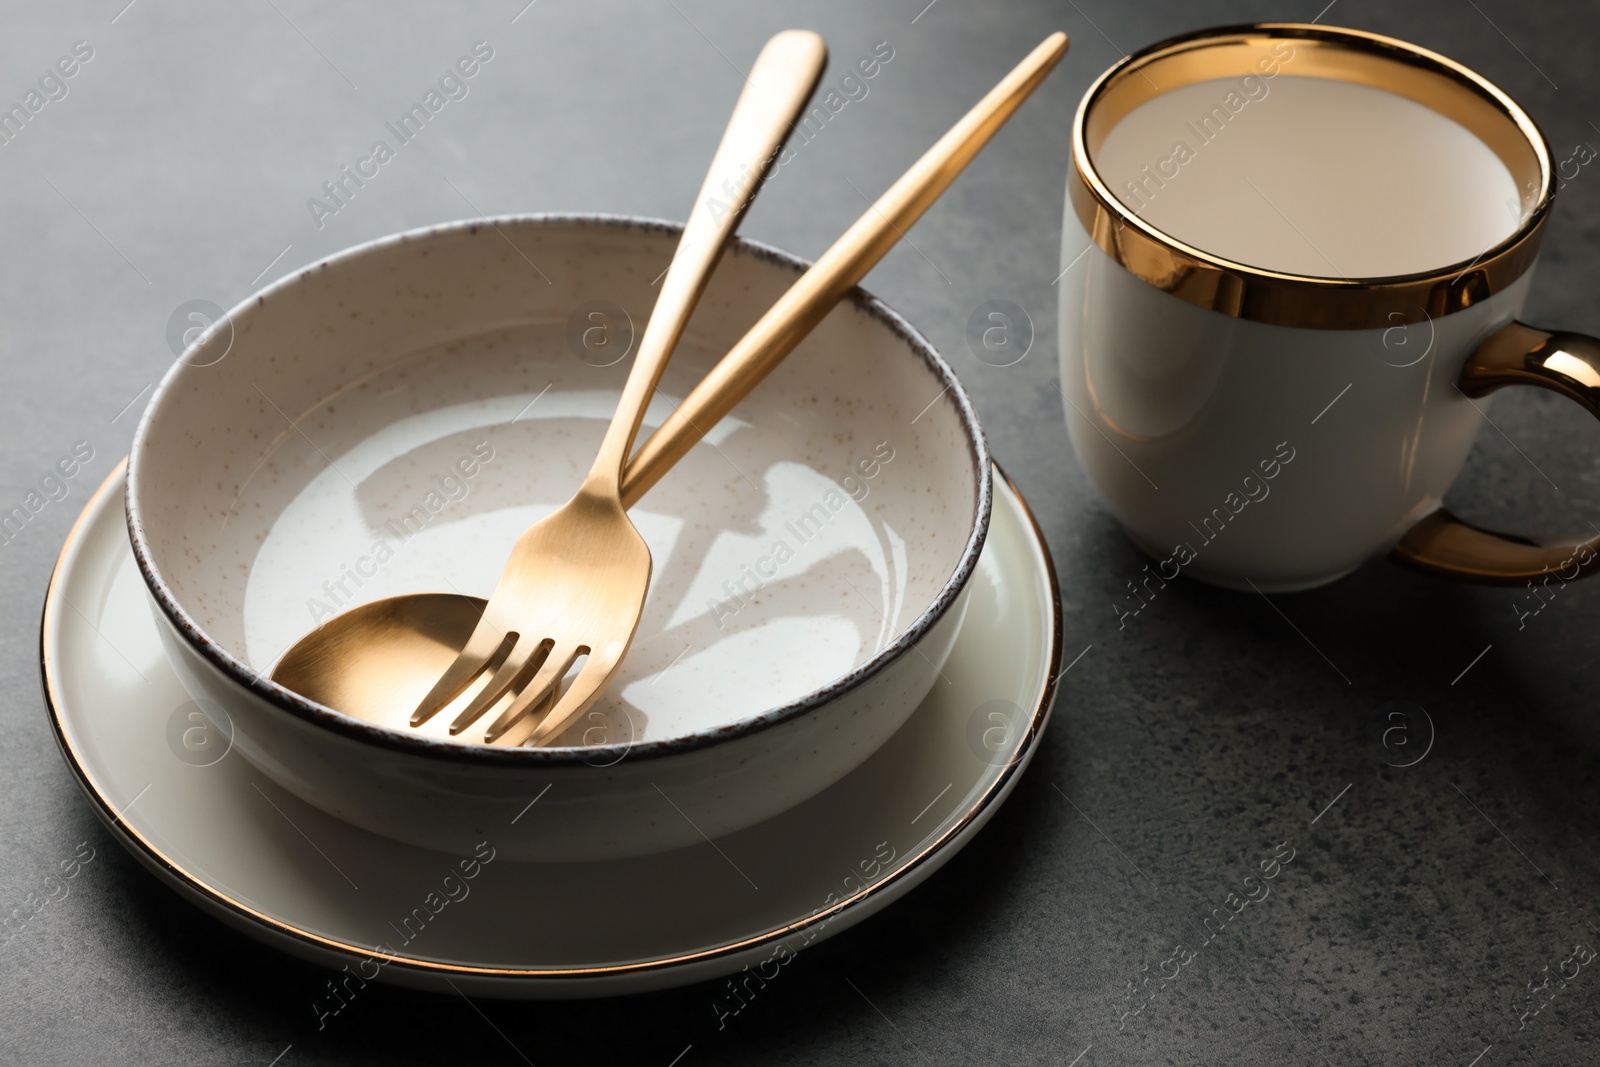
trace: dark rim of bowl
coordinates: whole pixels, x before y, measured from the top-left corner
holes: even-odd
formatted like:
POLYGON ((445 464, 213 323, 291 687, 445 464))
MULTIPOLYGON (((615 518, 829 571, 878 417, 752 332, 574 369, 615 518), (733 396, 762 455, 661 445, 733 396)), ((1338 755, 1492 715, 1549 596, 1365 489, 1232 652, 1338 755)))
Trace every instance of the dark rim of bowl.
MULTIPOLYGON (((887 327, 918 356, 944 388, 940 398, 954 407, 967 444, 975 475, 974 522, 956 567, 929 605, 889 645, 855 668, 801 698, 713 729, 650 741, 594 746, 515 748, 439 740, 371 723, 307 699, 262 675, 210 638, 175 598, 153 562, 141 519, 137 489, 139 461, 153 414, 178 377, 205 369, 176 361, 161 380, 139 422, 130 453, 125 502, 126 518, 135 561, 157 604, 189 645, 227 676, 261 698, 311 724, 368 743, 403 752, 455 762, 525 766, 592 766, 603 771, 622 759, 645 759, 685 753, 760 732, 816 709, 867 681, 911 650, 946 613, 969 581, 987 536, 992 508, 992 462, 981 426, 966 393, 950 367, 919 332, 885 303, 856 285, 843 299, 887 327)), ((629 215, 582 213, 539 213, 457 221, 415 229, 353 246, 281 278, 228 310, 225 322, 249 308, 259 306, 327 267, 418 240, 483 232, 497 234, 502 226, 592 226, 676 235, 682 232, 682 223, 629 215)), ((798 276, 811 266, 810 262, 766 244, 736 235, 729 245, 728 255, 747 255, 789 268, 798 276)))

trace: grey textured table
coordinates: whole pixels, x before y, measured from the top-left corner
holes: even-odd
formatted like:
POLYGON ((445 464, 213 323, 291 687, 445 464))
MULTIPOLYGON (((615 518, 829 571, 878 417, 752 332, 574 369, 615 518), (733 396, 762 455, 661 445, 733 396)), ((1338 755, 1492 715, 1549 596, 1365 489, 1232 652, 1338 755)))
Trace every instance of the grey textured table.
MULTIPOLYGON (((1526 992, 1583 941, 1600 942, 1595 642, 1600 583, 1568 589, 1519 629, 1513 591, 1452 586, 1375 562, 1330 587, 1274 602, 1178 581, 1122 632, 1112 606, 1144 561, 1099 506, 1070 453, 1056 387, 1054 288, 1069 120, 1084 86, 1124 50, 1205 24, 1317 16, 1324 0, 1300 3, 910 0, 716 4, 703 0, 334 7, 293 0, 214 5, 104 0, 70 5, 7 4, 0 48, 0 105, 18 101, 80 40, 93 54, 0 151, 0 505, 9 508, 81 440, 95 458, 0 554, 0 587, 15 616, 1 632, 0 913, 11 914, 85 841, 97 858, 0 950, 0 1059, 7 1063, 672 1063, 1439 1064, 1595 1064, 1600 975, 1584 971, 1522 1027, 1526 992), (704 987, 618 1001, 528 1006, 374 990, 320 1034, 306 1005, 324 977, 205 918, 148 875, 99 826, 56 753, 37 682, 37 612, 55 552, 90 488, 124 453, 148 386, 169 364, 168 318, 189 299, 230 305, 264 280, 356 242, 433 221, 522 210, 595 210, 674 216, 694 191, 741 80, 735 71, 772 31, 795 24, 823 32, 834 56, 830 82, 884 41, 894 58, 765 191, 744 232, 812 256, 863 209, 855 190, 878 191, 1049 30, 1067 29, 1075 43, 1066 63, 868 282, 944 350, 971 391, 995 449, 1040 516, 1065 585, 1067 656, 1077 655, 1039 757, 991 826, 931 881, 869 923, 810 951, 720 1032, 704 987), (495 56, 450 107, 340 211, 316 219, 305 202, 479 39, 495 56), (1171 993, 1124 1026, 1125 998, 1278 841, 1297 850, 1271 899, 1197 958, 1171 993), (1037 327, 1032 353, 1004 370, 978 361, 962 339, 969 313, 990 298, 1020 303, 1037 327), (1397 699, 1426 707, 1437 733, 1425 760, 1389 767, 1368 736, 1374 712, 1397 699)), ((1600 145, 1600 25, 1588 3, 1340 1, 1322 19, 1392 33, 1443 51, 1494 78, 1533 112, 1562 160, 1582 141, 1600 145)), ((1450 501, 1466 516, 1532 530, 1581 530, 1600 520, 1596 430, 1574 405, 1524 391, 1501 399, 1450 501)), ((1600 168, 1582 167, 1561 194, 1528 318, 1599 333, 1600 168)))

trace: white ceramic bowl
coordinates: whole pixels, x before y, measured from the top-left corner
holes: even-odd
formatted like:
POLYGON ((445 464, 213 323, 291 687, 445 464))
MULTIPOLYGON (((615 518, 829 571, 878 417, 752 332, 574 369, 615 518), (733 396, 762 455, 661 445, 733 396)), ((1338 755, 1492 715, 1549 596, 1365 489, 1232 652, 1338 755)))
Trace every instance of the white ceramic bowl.
MULTIPOLYGON (((298 696, 266 677, 287 646, 335 611, 399 592, 452 591, 487 596, 519 531, 567 499, 591 461, 631 361, 621 357, 645 321, 679 233, 673 224, 617 217, 527 216, 442 226, 361 245, 272 285, 213 326, 164 377, 134 437, 127 495, 129 534, 171 658, 191 695, 230 720, 239 751, 266 774, 313 805, 383 835, 462 855, 494 830, 495 847, 518 859, 575 860, 646 854, 746 828, 816 794, 859 764, 898 728, 936 682, 962 621, 965 589, 988 529, 991 461, 971 407, 949 368, 902 318, 859 290, 632 511, 656 563, 648 604, 632 652, 600 705, 552 748, 506 750, 366 723, 298 696)), ((724 258, 666 374, 645 425, 650 430, 806 266, 778 250, 739 240, 724 258)))

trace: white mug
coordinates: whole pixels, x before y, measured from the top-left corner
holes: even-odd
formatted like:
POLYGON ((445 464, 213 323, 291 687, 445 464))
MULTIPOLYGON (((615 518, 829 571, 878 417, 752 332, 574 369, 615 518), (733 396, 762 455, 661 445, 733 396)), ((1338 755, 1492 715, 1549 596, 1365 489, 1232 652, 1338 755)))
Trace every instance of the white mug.
MULTIPOLYGON (((1440 506, 1472 446, 1490 391, 1511 384, 1534 385, 1568 395, 1600 418, 1600 341, 1540 330, 1517 323, 1556 186, 1550 151, 1534 122, 1508 96, 1478 75, 1435 53, 1379 35, 1315 25, 1265 24, 1203 31, 1163 42, 1123 59, 1090 87, 1075 116, 1059 285, 1062 389, 1073 448, 1100 496, 1133 541, 1154 558, 1149 574, 1167 581, 1182 573, 1214 584, 1269 592, 1310 588, 1334 580, 1379 553, 1435 574, 1483 582, 1565 581, 1590 572, 1600 540, 1543 544, 1470 526, 1440 506), (1279 75, 1330 78, 1389 91, 1453 119, 1493 150, 1517 184, 1515 233, 1474 258, 1399 276, 1356 278, 1290 274, 1246 265, 1172 238, 1115 195, 1094 161, 1110 130, 1139 104, 1182 86, 1229 77, 1257 87, 1279 75)), ((1161 179, 1146 168, 1146 187, 1154 193, 1161 179)))

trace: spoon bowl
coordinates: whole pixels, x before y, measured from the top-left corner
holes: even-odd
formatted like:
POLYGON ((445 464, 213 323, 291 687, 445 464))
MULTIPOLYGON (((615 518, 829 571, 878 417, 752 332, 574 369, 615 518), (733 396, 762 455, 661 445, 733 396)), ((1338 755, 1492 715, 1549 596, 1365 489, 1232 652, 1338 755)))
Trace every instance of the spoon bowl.
MULTIPOLYGON (((320 702, 361 720, 398 730, 408 728, 408 716, 467 643, 487 604, 486 599, 458 594, 420 593, 388 597, 351 608, 329 620, 316 632, 319 640, 296 642, 273 669, 271 678, 296 693, 315 694, 320 702)), ((486 675, 475 681, 442 712, 416 729, 419 734, 449 739, 449 724, 467 702, 475 698, 487 682, 486 675)))

